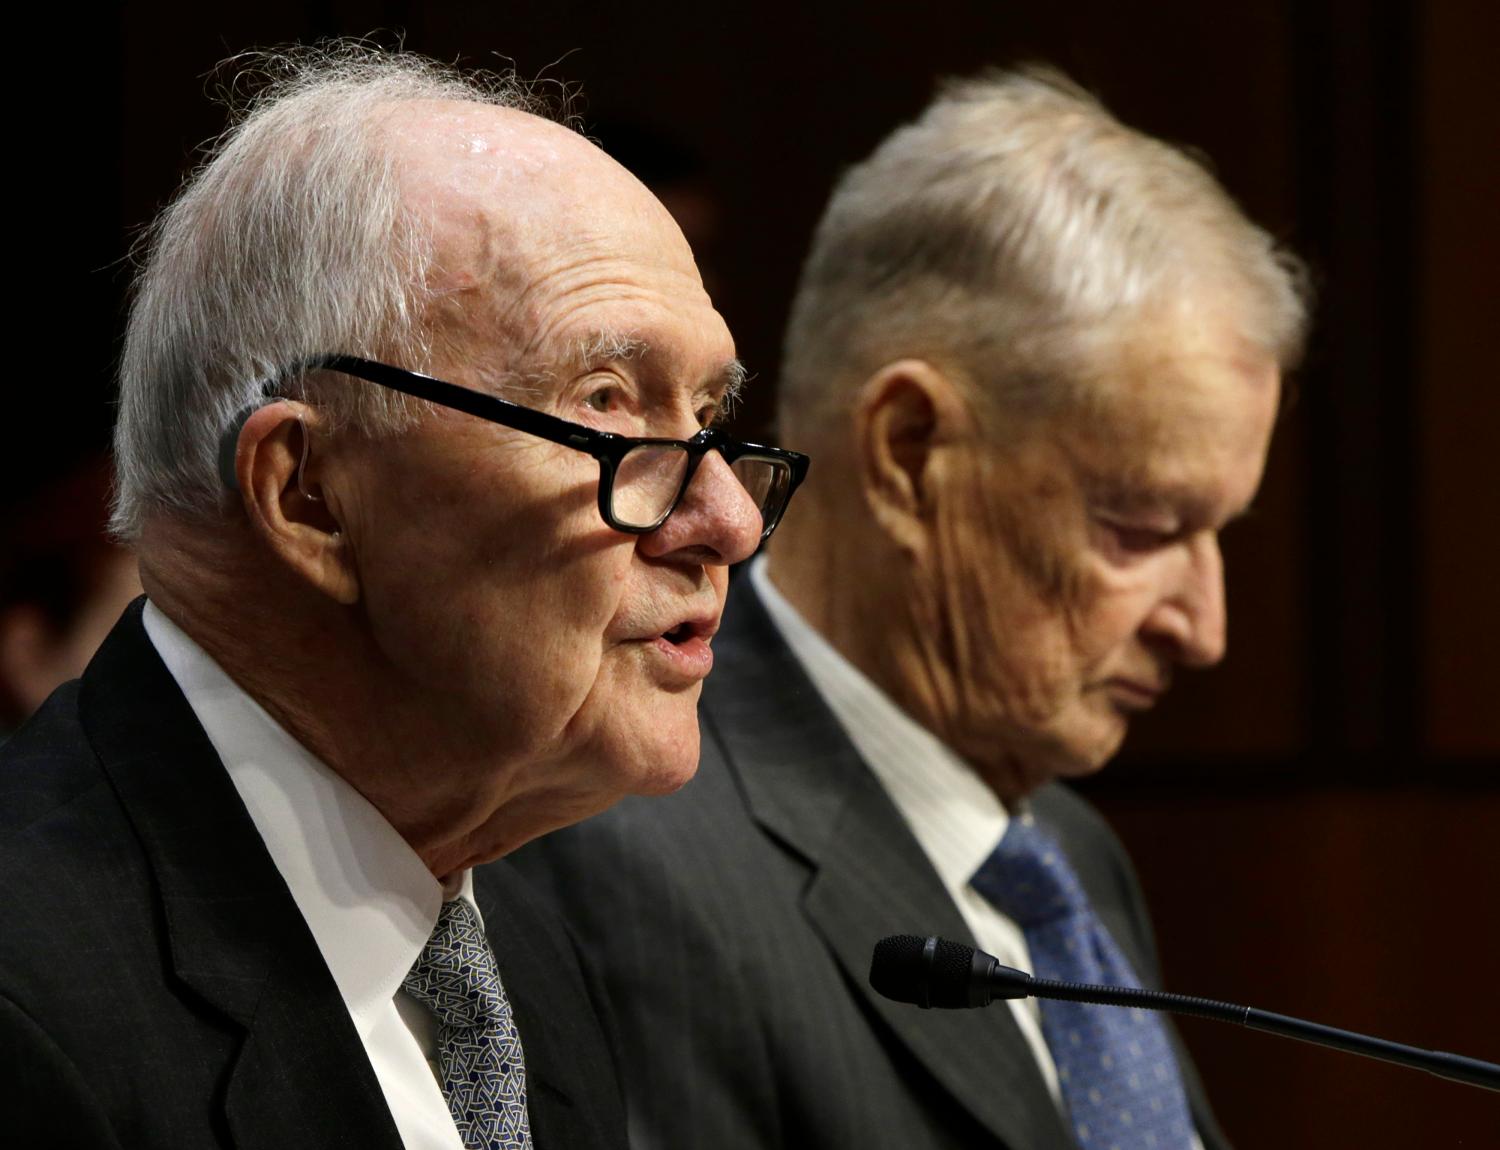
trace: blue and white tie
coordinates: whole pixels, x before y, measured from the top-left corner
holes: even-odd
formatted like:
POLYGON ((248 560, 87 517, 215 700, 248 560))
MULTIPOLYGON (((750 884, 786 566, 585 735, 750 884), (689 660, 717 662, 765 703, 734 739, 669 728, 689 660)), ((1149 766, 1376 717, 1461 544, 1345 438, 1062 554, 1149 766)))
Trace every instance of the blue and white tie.
POLYGON ((526 1078, 521 1042, 493 954, 474 911, 464 899, 446 901, 428 942, 403 984, 406 991, 432 1011, 439 1023, 439 1046, 444 1092, 453 1118, 467 1150, 530 1150, 531 1141, 526 1103, 526 1078))
MULTIPOLYGON (((1183 1150, 1192 1145, 1192 1125, 1176 1062, 1162 1024, 1155 1014, 1140 1010, 1049 1000, 1040 1003, 1043 1033, 1054 1060, 1076 1139, 1085 1150, 1183 1150)), ((1023 929, 1036 977, 1108 985, 1139 986, 1134 970, 1094 913, 1076 875, 1056 842, 1035 824, 1014 818, 995 850, 975 874, 970 885, 1023 929)))

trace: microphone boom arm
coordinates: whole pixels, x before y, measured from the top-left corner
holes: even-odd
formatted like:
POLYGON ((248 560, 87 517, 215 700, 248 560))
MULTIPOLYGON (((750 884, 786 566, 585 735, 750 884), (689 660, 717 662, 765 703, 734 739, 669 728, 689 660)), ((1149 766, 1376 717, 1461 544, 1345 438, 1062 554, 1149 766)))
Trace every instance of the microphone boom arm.
MULTIPOLYGON (((990 979, 1007 986, 1025 979, 1026 996, 1067 1000, 1094 1004, 1133 1007, 1235 1023, 1254 1029, 1380 1060, 1417 1068, 1451 1080, 1500 1091, 1500 1065, 1442 1051, 1428 1050, 1247 1006, 1147 989, 1070 983, 1041 979, 995 962, 990 979)), ((1009 994, 998 994, 994 997, 1014 997, 1009 994)))
POLYGON ((971 947, 931 937, 924 939, 911 936, 890 936, 875 947, 870 983, 883 996, 922 1007, 984 1007, 994 1000, 1030 997, 1145 1009, 1235 1023, 1250 1028, 1425 1071, 1453 1081, 1500 1092, 1500 1065, 1446 1052, 1428 1050, 1246 1006, 1140 988, 1084 984, 1042 979, 1001 964, 992 956, 971 947))

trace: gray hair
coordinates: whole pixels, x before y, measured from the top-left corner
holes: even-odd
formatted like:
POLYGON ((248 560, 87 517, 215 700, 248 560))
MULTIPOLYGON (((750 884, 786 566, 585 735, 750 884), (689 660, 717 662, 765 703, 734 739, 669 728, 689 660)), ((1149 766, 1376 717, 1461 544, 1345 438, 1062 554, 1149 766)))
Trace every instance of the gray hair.
POLYGON ((1290 369, 1300 357, 1306 320, 1306 278, 1299 262, 1246 218, 1198 160, 1121 124, 1099 102, 1056 70, 1034 67, 949 84, 919 119, 890 135, 869 158, 843 175, 820 222, 794 300, 784 347, 780 400, 782 415, 805 434, 845 408, 850 393, 883 365, 907 357, 928 359, 997 401, 1026 399, 1050 405, 1067 395, 1090 351, 1148 308, 1197 292, 1228 300, 1240 336, 1290 369))
MULTIPOLYGON (((546 112, 514 75, 465 74, 409 53, 385 53, 359 42, 235 57, 236 88, 254 87, 248 99, 233 94, 234 123, 208 147, 206 159, 140 240, 141 255, 122 356, 115 452, 118 477, 111 527, 118 538, 135 539, 153 512, 209 521, 221 513, 226 497, 217 469, 218 442, 238 413, 261 399, 263 382, 314 356, 333 353, 390 358, 420 369, 428 360, 425 280, 431 257, 429 233, 402 201, 393 158, 372 129, 389 104, 444 99, 546 112)), ((370 434, 401 429, 413 419, 414 403, 377 387, 326 388, 335 416, 370 434)), ((305 396, 313 384, 292 384, 305 396)))

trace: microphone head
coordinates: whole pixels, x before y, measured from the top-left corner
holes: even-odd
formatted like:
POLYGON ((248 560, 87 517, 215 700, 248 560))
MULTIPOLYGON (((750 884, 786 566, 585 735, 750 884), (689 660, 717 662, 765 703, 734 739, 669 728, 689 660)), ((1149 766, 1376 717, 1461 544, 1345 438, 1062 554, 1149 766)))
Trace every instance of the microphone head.
POLYGON ((925 1006, 928 1002, 924 987, 926 980, 923 952, 926 940, 915 935, 897 935, 884 938, 876 944, 873 952, 869 978, 870 985, 878 993, 894 1001, 925 1006))
POLYGON ((922 1007, 965 1008, 987 1003, 988 995, 976 1002, 975 948, 946 940, 905 935, 884 938, 874 947, 869 984, 880 994, 895 1001, 915 1004, 922 1007))

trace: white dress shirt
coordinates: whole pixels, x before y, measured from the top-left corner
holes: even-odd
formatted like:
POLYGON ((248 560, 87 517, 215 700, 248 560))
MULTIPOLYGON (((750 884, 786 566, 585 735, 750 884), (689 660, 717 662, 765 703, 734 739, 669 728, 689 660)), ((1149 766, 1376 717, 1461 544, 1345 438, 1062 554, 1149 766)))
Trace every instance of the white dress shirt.
MULTIPOLYGON (((803 619, 771 582, 763 555, 752 562, 748 575, 778 630, 867 764, 887 791, 954 901, 980 948, 1006 965, 1030 972, 1032 968, 1023 930, 969 886, 969 880, 998 844, 1012 816, 995 794, 959 756, 904 711, 803 619)), ((1036 999, 1007 1000, 1054 1099, 1062 1106, 1056 1069, 1042 1033, 1036 999)))
POLYGON ((432 933, 445 897, 461 896, 473 905, 472 878, 468 870, 446 891, 404 839, 368 800, 291 736, 174 623, 149 601, 143 614, 146 632, 211 740, 319 948, 363 1044, 407 1150, 463 1150, 463 1141, 449 1113, 436 1066, 437 1024, 430 1012, 402 990, 402 983, 432 933))
MULTIPOLYGON (((964 760, 913 719, 808 624, 769 579, 764 555, 752 561, 748 575, 778 630, 862 756, 894 802, 958 908, 980 948, 1008 966, 1031 972, 1032 965, 1022 929, 970 886, 969 881, 1002 838, 1012 814, 964 760)), ((1006 1000, 1051 1092, 1066 1119, 1056 1068, 1042 1032, 1039 1005, 1036 999, 1006 1000)), ((1029 821, 1032 817, 1022 803, 1014 816, 1029 821)), ((1192 1148, 1202 1150, 1202 1142, 1194 1132, 1192 1148)))

